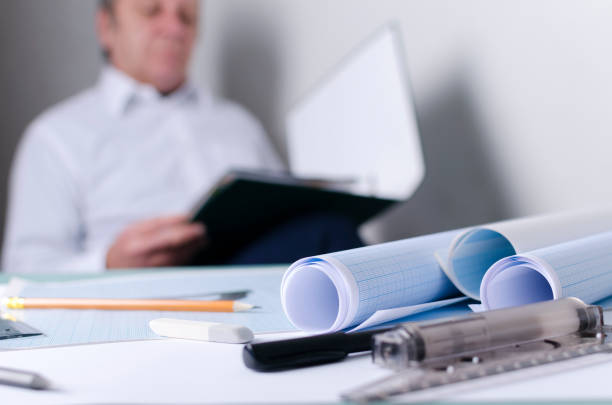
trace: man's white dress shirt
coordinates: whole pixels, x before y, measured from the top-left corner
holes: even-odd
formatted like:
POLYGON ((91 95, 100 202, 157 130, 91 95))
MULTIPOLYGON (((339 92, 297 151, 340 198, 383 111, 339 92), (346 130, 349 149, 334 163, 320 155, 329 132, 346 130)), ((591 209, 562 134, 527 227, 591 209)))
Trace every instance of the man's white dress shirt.
POLYGON ((117 70, 108 67, 103 70, 97 85, 46 111, 28 127, 18 149, 11 174, 9 204, 3 252, 3 270, 9 272, 96 272, 104 269, 106 252, 118 234, 132 222, 161 216, 188 213, 207 190, 227 171, 233 168, 248 169, 279 169, 283 167, 258 122, 238 105, 218 100, 188 84, 165 98, 152 87, 139 83, 117 70))

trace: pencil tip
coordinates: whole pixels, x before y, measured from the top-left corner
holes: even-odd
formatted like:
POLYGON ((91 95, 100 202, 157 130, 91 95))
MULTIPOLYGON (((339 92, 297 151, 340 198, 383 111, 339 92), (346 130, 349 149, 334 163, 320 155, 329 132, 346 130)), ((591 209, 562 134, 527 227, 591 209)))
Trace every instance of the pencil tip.
POLYGON ((261 307, 245 303, 239 302, 234 302, 234 311, 245 311, 257 308, 259 308, 261 307))

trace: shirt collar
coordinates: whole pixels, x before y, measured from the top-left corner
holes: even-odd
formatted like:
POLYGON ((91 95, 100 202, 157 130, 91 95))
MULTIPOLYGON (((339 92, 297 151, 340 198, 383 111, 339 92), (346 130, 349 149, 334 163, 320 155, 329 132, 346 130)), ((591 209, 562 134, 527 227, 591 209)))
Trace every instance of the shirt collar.
POLYGON ((104 96, 107 107, 111 113, 116 116, 123 116, 133 104, 157 102, 163 99, 171 100, 179 102, 184 101, 197 101, 198 97, 198 92, 195 86, 189 81, 171 94, 164 97, 151 85, 139 82, 123 72, 110 65, 106 65, 102 70, 98 84, 104 96))

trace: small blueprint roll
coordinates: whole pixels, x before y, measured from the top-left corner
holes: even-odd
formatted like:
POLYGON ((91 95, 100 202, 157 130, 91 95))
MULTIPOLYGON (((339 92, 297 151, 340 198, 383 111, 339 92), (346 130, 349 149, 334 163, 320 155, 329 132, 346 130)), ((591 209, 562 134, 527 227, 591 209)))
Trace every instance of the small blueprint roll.
POLYGON ((281 285, 281 300, 285 313, 294 326, 305 331, 324 332, 339 330, 361 323, 379 310, 421 304, 458 294, 457 290, 442 271, 434 255, 435 250, 449 245, 452 239, 457 235, 458 230, 440 233, 302 259, 293 264, 284 275, 281 285))
POLYGON ((480 299, 481 283, 486 272, 494 263, 503 258, 517 254, 521 255, 542 248, 612 230, 612 211, 605 209, 572 211, 514 219, 488 224, 472 228, 460 233, 453 241, 448 250, 442 254, 438 253, 443 270, 462 293, 476 300, 480 299))
POLYGON ((524 254, 511 256, 497 261, 486 273, 482 281, 480 292, 483 309, 495 309, 526 304, 539 301, 567 297, 578 297, 586 303, 593 303, 612 295, 612 232, 607 232, 535 250, 524 254))

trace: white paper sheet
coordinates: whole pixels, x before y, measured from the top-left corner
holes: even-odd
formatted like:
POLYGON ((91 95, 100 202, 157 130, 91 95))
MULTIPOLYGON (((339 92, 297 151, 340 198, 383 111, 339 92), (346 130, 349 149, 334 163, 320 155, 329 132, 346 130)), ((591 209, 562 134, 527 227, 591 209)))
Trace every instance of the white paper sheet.
POLYGON ((498 261, 487 271, 482 281, 480 293, 484 309, 494 309, 527 304, 533 302, 570 296, 579 298, 588 303, 594 303, 612 295, 612 232, 606 232, 528 252, 524 254, 511 256, 498 261))

